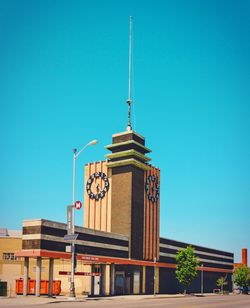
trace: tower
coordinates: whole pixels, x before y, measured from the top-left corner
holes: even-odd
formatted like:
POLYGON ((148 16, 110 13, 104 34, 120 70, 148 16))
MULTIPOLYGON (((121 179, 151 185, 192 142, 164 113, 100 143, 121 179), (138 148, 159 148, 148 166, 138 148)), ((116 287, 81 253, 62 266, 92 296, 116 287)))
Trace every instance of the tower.
POLYGON ((159 222, 160 200, 159 196, 160 180, 160 170, 148 164, 151 159, 146 156, 150 151, 145 145, 145 138, 132 130, 112 135, 112 144, 105 147, 112 152, 106 155, 107 161, 90 163, 85 166, 84 227, 126 235, 130 240, 130 257, 136 259, 152 260, 159 257, 159 222))
POLYGON ((90 163, 85 166, 84 203, 84 227, 121 234, 128 236, 130 245, 129 253, 129 257, 135 259, 153 260, 159 258, 159 221, 160 201, 159 197, 160 177, 160 170, 148 164, 151 159, 146 155, 152 151, 145 146, 145 138, 132 129, 131 120, 131 86, 132 46, 132 17, 130 19, 129 60, 128 97, 127 101, 128 105, 128 118, 126 131, 112 135, 112 143, 105 148, 111 152, 106 155, 107 160, 105 161, 90 163))

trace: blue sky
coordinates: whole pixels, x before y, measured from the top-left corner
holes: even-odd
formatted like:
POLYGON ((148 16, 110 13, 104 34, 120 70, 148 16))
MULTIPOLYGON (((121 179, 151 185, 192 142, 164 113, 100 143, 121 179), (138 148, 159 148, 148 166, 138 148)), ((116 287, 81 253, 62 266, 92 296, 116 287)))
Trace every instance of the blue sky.
MULTIPOLYGON (((77 199, 82 200, 83 170, 84 163, 103 159, 107 152, 103 146, 111 144, 111 135, 125 130, 127 113, 128 45, 129 15, 133 15, 134 23, 133 128, 139 133, 146 137, 146 144, 151 150, 152 163, 161 169, 161 236, 234 252, 236 261, 240 261, 241 248, 246 246, 250 250, 250 104, 250 1, 156 1, 24 1, 0 0, 0 86, 1 122, 0 198, 1 210, 0 226, 12 229, 20 228, 23 218, 44 218, 61 221, 66 221, 66 205, 70 204, 72 197, 72 151, 74 147, 80 148, 92 139, 98 139, 100 144, 86 149, 77 160, 77 199)), ((82 210, 77 213, 77 224, 82 225, 82 210)))

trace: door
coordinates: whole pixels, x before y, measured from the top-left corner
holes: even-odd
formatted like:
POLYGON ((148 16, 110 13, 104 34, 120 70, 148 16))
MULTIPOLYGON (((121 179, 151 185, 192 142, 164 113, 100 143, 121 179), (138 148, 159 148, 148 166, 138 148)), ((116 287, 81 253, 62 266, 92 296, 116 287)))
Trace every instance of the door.
POLYGON ((123 295, 124 294, 125 280, 125 273, 123 272, 116 272, 115 279, 115 294, 119 295, 123 295))
POLYGON ((94 288, 93 292, 94 290, 94 295, 100 295, 100 276, 96 276, 92 277, 94 278, 94 288))
POLYGON ((131 277, 125 277, 125 294, 127 295, 131 294, 130 288, 131 290, 130 284, 131 286, 131 277))

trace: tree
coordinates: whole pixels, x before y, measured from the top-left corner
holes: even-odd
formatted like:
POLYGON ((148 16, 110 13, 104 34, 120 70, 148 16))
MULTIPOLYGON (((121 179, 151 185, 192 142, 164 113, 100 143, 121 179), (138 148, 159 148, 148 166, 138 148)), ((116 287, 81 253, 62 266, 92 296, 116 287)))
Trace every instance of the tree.
POLYGON ((226 286, 228 282, 226 281, 227 277, 227 275, 224 277, 222 277, 218 278, 217 282, 216 282, 218 287, 220 287, 220 291, 223 295, 223 287, 225 284, 226 286))
POLYGON ((243 291, 244 293, 248 291, 247 290, 248 286, 250 286, 250 270, 249 268, 245 266, 242 266, 238 268, 234 271, 234 283, 238 286, 243 288, 243 291))
POLYGON ((176 272, 176 277, 178 280, 180 284, 184 285, 185 289, 184 290, 184 294, 186 294, 186 287, 190 285, 192 282, 195 277, 196 279, 197 273, 197 269, 196 269, 200 264, 200 262, 196 256, 194 252, 193 246, 189 246, 185 249, 179 250, 177 254, 176 255, 176 264, 177 262, 175 274, 176 272))

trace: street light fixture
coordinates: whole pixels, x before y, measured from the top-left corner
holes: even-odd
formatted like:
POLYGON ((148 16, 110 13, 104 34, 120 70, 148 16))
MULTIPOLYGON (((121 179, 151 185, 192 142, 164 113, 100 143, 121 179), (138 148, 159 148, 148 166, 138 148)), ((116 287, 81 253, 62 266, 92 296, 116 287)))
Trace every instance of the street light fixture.
MULTIPOLYGON (((77 153, 77 148, 73 149, 73 178, 72 197, 72 216, 71 214, 72 220, 72 225, 71 234, 74 234, 75 232, 75 219, 74 215, 75 193, 76 171, 76 160, 79 155, 83 152, 86 147, 97 144, 99 142, 96 140, 92 140, 87 144, 79 151, 77 153)), ((69 297, 75 298, 75 286, 74 281, 75 261, 75 245, 74 241, 72 241, 71 246, 71 272, 70 289, 70 293, 69 297)))

